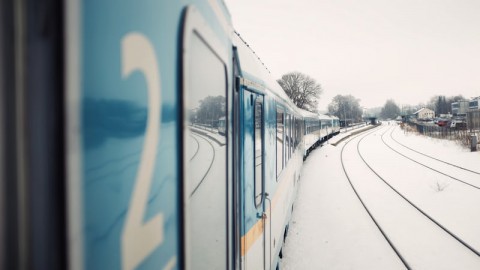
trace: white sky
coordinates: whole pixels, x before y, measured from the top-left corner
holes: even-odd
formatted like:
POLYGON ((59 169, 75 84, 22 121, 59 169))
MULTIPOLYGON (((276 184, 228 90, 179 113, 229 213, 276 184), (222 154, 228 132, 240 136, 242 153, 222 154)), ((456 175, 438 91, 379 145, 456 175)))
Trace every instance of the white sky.
POLYGON ((291 71, 300 71, 314 78, 322 85, 324 91, 320 101, 320 109, 324 110, 336 94, 351 94, 361 100, 361 105, 368 108, 384 105, 387 99, 392 98, 400 105, 408 104, 413 105, 428 101, 433 95, 442 95, 451 96, 461 94, 467 98, 480 95, 480 1, 475 0, 294 0, 225 0, 231 14, 235 28, 257 53, 276 79, 291 71))

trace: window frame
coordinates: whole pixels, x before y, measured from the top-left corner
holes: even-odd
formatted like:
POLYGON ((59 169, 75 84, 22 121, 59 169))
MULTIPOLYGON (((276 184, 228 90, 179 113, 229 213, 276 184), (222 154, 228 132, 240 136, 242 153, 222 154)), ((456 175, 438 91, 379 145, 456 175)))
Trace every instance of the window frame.
POLYGON ((284 147, 285 141, 284 143, 285 127, 285 110, 281 105, 277 104, 276 107, 276 132, 275 136, 276 140, 276 148, 275 146, 276 152, 276 175, 277 181, 282 172, 284 168, 284 153, 285 155, 284 147), (282 136, 281 141, 282 139, 282 145, 281 147, 282 151, 281 156, 280 167, 278 158, 279 157, 278 148, 279 150, 278 139, 279 128, 278 126, 279 122, 277 121, 279 120, 278 116, 280 112, 282 115, 282 126, 283 124, 282 136))
POLYGON ((254 123, 254 179, 254 204, 257 209, 263 205, 264 195, 263 197, 264 189, 264 149, 265 151, 264 132, 265 119, 264 115, 265 113, 264 106, 264 97, 261 95, 257 95, 254 102, 254 115, 253 119, 254 123), (260 133, 261 153, 260 160, 261 158, 260 175, 261 179, 258 182, 257 175, 257 157, 256 153, 257 143, 257 129, 256 125, 257 117, 257 104, 261 104, 260 127, 260 133), (260 184, 260 200, 257 204, 257 192, 258 184, 260 184))

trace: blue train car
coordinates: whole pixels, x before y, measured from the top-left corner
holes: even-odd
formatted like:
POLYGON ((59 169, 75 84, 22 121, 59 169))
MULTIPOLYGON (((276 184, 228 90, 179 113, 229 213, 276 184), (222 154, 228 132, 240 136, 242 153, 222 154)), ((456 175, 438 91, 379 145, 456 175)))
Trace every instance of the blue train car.
POLYGON ((339 118, 335 116, 330 116, 332 119, 332 129, 331 136, 334 136, 339 134, 340 130, 340 125, 339 118))
POLYGON ((321 124, 321 128, 320 141, 323 142, 327 141, 330 137, 332 133, 333 129, 333 122, 331 117, 327 115, 319 114, 318 117, 321 124))
POLYGON ((230 119, 232 112, 233 59, 232 38, 233 30, 229 14, 223 2, 215 0, 157 1, 23 1, 6 0, 1 3, 0 49, 1 55, 0 99, 2 110, 0 114, 0 197, 6 200, 0 204, 0 238, 9 235, 0 245, 0 269, 235 269, 232 211, 232 159, 225 149, 231 149, 231 132, 228 139, 217 134, 220 117, 230 119))
POLYGON ((319 117, 321 124, 322 134, 320 139, 322 142, 326 141, 332 137, 333 136, 338 134, 340 129, 339 124, 338 118, 334 116, 320 114, 319 117))
POLYGON ((303 110, 301 112, 303 118, 304 132, 303 142, 304 148, 303 146, 304 152, 304 160, 307 156, 313 150, 320 144, 321 132, 321 123, 317 114, 303 110))
POLYGON ((245 43, 237 36, 234 40, 239 61, 238 76, 239 122, 240 135, 239 142, 239 160, 240 225, 239 229, 241 264, 245 269, 275 269, 279 263, 279 256, 290 218, 301 169, 303 153, 301 141, 303 119, 299 112, 257 57, 245 43))

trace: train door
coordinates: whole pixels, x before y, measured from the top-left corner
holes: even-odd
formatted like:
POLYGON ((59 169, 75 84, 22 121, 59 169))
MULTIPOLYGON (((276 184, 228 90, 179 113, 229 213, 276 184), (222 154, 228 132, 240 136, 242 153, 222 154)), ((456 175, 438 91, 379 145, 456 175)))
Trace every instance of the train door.
POLYGON ((270 241, 269 237, 270 219, 266 211, 266 206, 264 172, 264 96, 244 89, 241 108, 241 120, 243 136, 242 146, 242 195, 243 211, 241 249, 245 265, 245 269, 265 269, 269 267, 270 241))
POLYGON ((190 7, 186 12, 186 16, 183 40, 183 113, 183 194, 185 229, 185 243, 186 269, 229 269, 230 256, 231 252, 229 236, 231 227, 229 219, 231 199, 230 191, 231 183, 227 168, 228 150, 228 119, 227 93, 229 88, 228 77, 228 49, 232 46, 223 44, 217 33, 213 32, 206 22, 197 11, 190 7))

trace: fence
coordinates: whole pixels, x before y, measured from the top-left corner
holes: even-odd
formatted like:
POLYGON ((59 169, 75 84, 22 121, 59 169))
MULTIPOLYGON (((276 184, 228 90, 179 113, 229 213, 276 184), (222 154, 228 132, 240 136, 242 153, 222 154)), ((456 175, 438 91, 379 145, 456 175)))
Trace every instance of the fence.
POLYGON ((471 143, 471 136, 474 135, 478 137, 480 134, 480 128, 474 128, 473 125, 471 129, 469 124, 467 127, 469 128, 453 128, 446 126, 441 127, 436 125, 426 123, 408 122, 407 123, 411 129, 406 129, 407 131, 412 129, 423 135, 435 138, 454 140, 458 141, 464 145, 470 147, 471 143))
POLYGON ((467 112, 467 125, 470 131, 471 129, 472 133, 474 131, 479 131, 480 129, 480 110, 476 110, 478 111, 473 111, 467 112))

